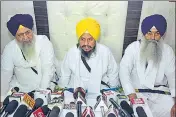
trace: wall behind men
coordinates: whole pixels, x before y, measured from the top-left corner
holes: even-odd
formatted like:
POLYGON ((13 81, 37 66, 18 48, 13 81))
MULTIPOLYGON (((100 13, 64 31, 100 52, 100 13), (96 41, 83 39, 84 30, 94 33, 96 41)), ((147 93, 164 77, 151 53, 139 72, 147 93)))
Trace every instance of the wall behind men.
MULTIPOLYGON (((85 7, 85 2, 82 2, 82 4, 77 4, 80 5, 81 6, 77 8, 75 5, 77 3, 70 2, 71 6, 73 4, 72 8, 69 5, 69 3, 64 5, 56 6, 60 3, 57 2, 58 3, 54 5, 55 1, 51 2, 47 2, 48 11, 48 17, 46 14, 46 17, 52 21, 49 21, 49 25, 51 38, 50 38, 53 43, 56 53, 58 59, 61 60, 68 49, 70 47, 76 43, 77 41, 76 37, 74 33, 75 33, 74 25, 76 25, 76 21, 77 21, 83 17, 83 16, 76 16, 72 19, 66 18, 74 12, 68 12, 69 10, 73 8, 76 10, 80 9, 79 13, 84 13, 84 16, 86 16, 92 13, 90 9, 89 12, 86 12, 86 8, 89 9, 87 8, 95 7, 93 10, 99 9, 97 10, 100 11, 99 7, 100 8, 104 9, 102 12, 102 19, 97 19, 104 21, 102 20, 108 19, 113 21, 112 18, 116 17, 117 15, 118 19, 115 18, 116 27, 114 28, 119 28, 119 30, 113 29, 113 33, 114 33, 118 34, 117 40, 112 39, 108 37, 105 36, 109 35, 109 31, 107 32, 103 29, 103 38, 105 37, 107 38, 105 39, 100 40, 100 42, 108 46, 112 51, 117 61, 118 62, 121 58, 122 48, 125 49, 127 45, 128 44, 135 40, 133 38, 131 42, 129 37, 127 41, 127 43, 124 47, 124 40, 123 35, 119 35, 120 34, 124 34, 123 32, 125 27, 124 25, 126 21, 130 14, 126 14, 127 10, 127 2, 123 1, 118 1, 119 3, 117 8, 116 4, 117 5, 115 0, 114 3, 111 1, 113 7, 114 17, 109 18, 113 13, 112 14, 110 9, 110 11, 106 10, 108 5, 105 6, 107 7, 102 7, 107 3, 101 3, 100 1, 98 5, 96 1, 91 1, 91 4, 84 9, 83 7, 85 7), (59 33, 65 30, 70 27, 72 27, 66 31, 72 30, 71 32, 74 37, 67 37, 68 41, 63 38, 59 36, 56 36, 58 31, 59 33), (62 27, 67 23, 69 24, 69 21, 73 21, 74 23, 66 27, 62 27), (64 20, 65 24, 60 21, 64 20), (61 20, 56 18, 61 17, 61 20), (120 21, 124 24, 121 24, 118 21, 120 21), (68 46, 65 46, 66 43, 68 43, 68 46), (54 17, 51 20, 50 17, 54 17), (50 14, 51 10, 53 13, 50 14), (120 24, 120 25, 117 26, 117 24, 120 24), (125 5, 125 7, 121 6, 125 5), (65 14, 61 13, 65 12, 65 14), (107 18, 103 19, 103 17, 107 18), (58 30, 58 28, 60 29, 62 30, 58 30), (83 9, 85 10, 80 10, 83 9), (57 25, 60 24, 62 25, 57 25), (60 46, 55 46, 58 45, 60 46)), ((143 19, 145 17, 152 14, 157 13, 164 15, 166 17, 168 24, 168 28, 167 32, 165 36, 165 40, 174 50, 175 52, 175 4, 174 2, 164 1, 144 1, 142 7, 142 11, 140 21, 140 23, 143 19)), ((34 11, 33 2, 31 1, 2 1, 1 4, 1 54, 5 45, 14 38, 9 32, 6 26, 6 22, 8 21, 11 16, 17 13, 28 13, 32 15, 34 19, 34 24, 35 22, 34 11)), ((138 38, 142 38, 141 37, 140 25, 139 27, 138 38)), ((137 12, 134 10, 129 12, 134 13, 135 12, 137 12)), ((34 25, 34 30, 36 33, 36 29, 34 25)), ((107 28, 104 24, 103 28, 107 28)), ((38 13, 42 12, 44 12, 39 10, 38 13)), ((132 7, 137 7, 132 5, 132 7)), ((99 23, 102 24, 102 22, 99 23)), ((44 7, 39 7, 42 8, 44 7)), ((112 22, 107 22, 110 23, 112 22)))
POLYGON ((18 13, 27 13, 32 15, 34 19, 34 32, 38 32, 36 31, 35 18, 33 5, 33 1, 1 1, 1 54, 4 48, 7 43, 14 39, 14 38, 9 32, 6 25, 7 21, 14 15, 18 13))
POLYGON ((96 19, 100 24, 101 30, 101 34, 99 42, 109 47, 113 54, 117 62, 119 62, 121 58, 122 54, 124 36, 126 19, 127 13, 128 1, 76 1, 78 2, 72 1, 47 1, 48 17, 50 33, 50 38, 53 43, 57 58, 60 62, 64 57, 69 48, 73 47, 74 46, 78 43, 78 40, 76 34, 76 24, 83 18, 88 17, 92 17, 96 19))

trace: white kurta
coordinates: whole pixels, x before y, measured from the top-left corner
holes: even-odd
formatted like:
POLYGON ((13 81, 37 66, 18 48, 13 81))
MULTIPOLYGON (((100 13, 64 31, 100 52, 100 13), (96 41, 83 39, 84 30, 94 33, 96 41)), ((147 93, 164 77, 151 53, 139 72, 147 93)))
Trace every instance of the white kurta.
POLYGON ((119 69, 117 64, 110 50, 105 46, 97 43, 96 46, 96 51, 91 55, 90 59, 86 60, 91 69, 91 73, 88 71, 81 59, 81 54, 80 50, 76 46, 70 49, 66 55, 62 63, 61 68, 59 84, 62 87, 66 87, 73 88, 82 87, 90 93, 94 93, 95 94, 100 93, 101 85, 101 80, 108 84, 112 87, 116 87, 118 84, 118 73, 119 69))
POLYGON ((19 87, 20 91, 23 92, 29 92, 36 89, 45 89, 53 85, 52 83, 50 86, 50 81, 53 80, 55 71, 54 60, 54 52, 52 44, 45 35, 35 35, 36 41, 35 45, 36 49, 37 57, 37 63, 35 64, 28 63, 23 57, 22 53, 15 39, 8 43, 5 47, 2 55, 1 56, 1 100, 2 100, 6 97, 8 90, 16 86, 19 87), (38 73, 38 74, 35 73, 31 68, 31 67, 35 68, 38 73))
POLYGON ((170 109, 173 105, 173 101, 172 97, 175 97, 175 57, 174 53, 172 49, 169 45, 165 44, 164 45, 162 49, 162 56, 161 61, 158 68, 156 70, 153 66, 153 65, 152 61, 149 61, 147 69, 145 71, 145 64, 140 64, 139 60, 140 48, 140 43, 139 41, 135 41, 128 46, 122 59, 120 65, 120 71, 119 73, 122 86, 126 95, 128 95, 132 93, 136 93, 134 89, 146 89, 146 88, 166 91, 170 91, 172 96, 168 95, 143 93, 146 97, 150 106, 152 111, 153 111, 154 117, 169 117, 170 111, 170 109), (157 88, 153 86, 156 85, 166 85, 170 88, 168 88, 161 86, 157 88))

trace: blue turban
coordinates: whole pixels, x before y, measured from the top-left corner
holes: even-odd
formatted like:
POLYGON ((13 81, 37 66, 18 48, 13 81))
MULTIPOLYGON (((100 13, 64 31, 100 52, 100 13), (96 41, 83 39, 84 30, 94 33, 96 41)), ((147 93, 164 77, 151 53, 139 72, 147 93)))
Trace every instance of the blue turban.
POLYGON ((149 32, 152 27, 155 26, 156 28, 159 32, 162 37, 166 31, 167 27, 167 23, 165 18, 161 15, 157 14, 153 15, 146 17, 143 21, 141 25, 141 29, 144 36, 147 32, 149 32))
POLYGON ((7 23, 7 27, 10 32, 13 36, 15 36, 18 29, 20 25, 21 25, 28 28, 32 30, 33 26, 33 19, 31 15, 27 14, 17 14, 12 17, 10 19, 7 23))

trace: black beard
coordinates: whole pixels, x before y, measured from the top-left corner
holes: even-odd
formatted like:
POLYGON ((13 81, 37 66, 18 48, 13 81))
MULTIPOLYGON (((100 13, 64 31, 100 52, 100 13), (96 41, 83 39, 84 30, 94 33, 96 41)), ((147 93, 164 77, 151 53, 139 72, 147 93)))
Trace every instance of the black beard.
POLYGON ((77 46, 79 46, 80 52, 81 50, 81 55, 86 58, 90 58, 90 56, 91 56, 94 51, 95 53, 96 44, 93 49, 87 52, 82 49, 78 43, 77 46))
POLYGON ((84 57, 89 58, 90 58, 90 57, 95 50, 94 47, 91 51, 87 52, 82 49, 81 48, 81 53, 84 57))

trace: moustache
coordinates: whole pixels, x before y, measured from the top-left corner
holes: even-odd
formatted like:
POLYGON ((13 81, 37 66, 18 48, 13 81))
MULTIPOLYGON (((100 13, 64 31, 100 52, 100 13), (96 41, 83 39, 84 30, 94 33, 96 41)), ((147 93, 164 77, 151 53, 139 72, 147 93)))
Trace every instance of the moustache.
POLYGON ((154 39, 150 40, 148 40, 149 44, 150 42, 157 43, 160 41, 154 39))
POLYGON ((86 47, 90 49, 94 48, 88 45, 83 45, 82 48, 86 47))

